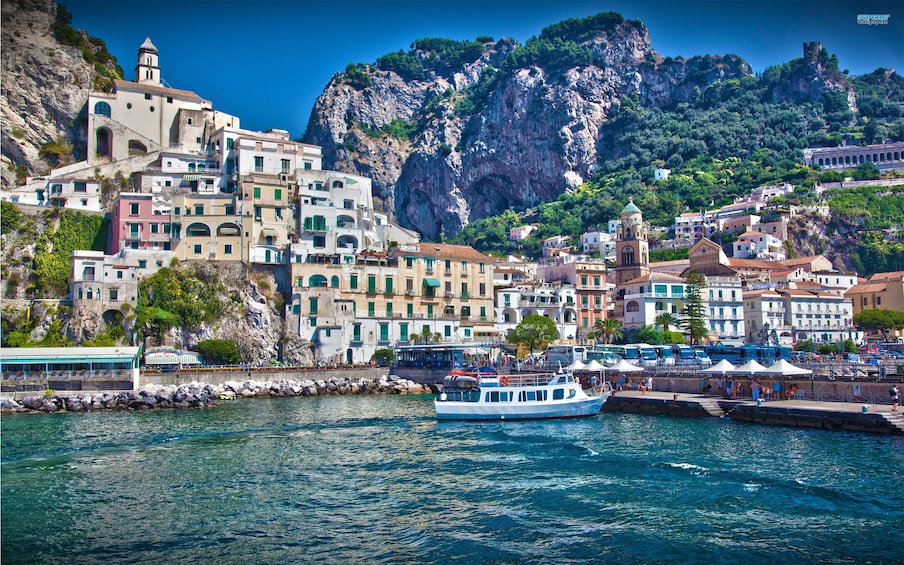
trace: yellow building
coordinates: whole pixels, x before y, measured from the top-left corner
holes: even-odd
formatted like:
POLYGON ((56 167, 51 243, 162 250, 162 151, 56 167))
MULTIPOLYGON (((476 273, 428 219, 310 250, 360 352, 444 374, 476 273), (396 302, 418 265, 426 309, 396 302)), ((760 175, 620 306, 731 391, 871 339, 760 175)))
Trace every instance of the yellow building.
POLYGON ((467 246, 423 243, 393 248, 389 254, 367 250, 357 254, 354 261, 314 262, 291 263, 292 298, 287 317, 292 328, 316 345, 316 358, 323 361, 350 363, 367 362, 376 350, 415 341, 426 332, 446 342, 481 342, 495 339, 493 308, 492 268, 489 258, 467 246))

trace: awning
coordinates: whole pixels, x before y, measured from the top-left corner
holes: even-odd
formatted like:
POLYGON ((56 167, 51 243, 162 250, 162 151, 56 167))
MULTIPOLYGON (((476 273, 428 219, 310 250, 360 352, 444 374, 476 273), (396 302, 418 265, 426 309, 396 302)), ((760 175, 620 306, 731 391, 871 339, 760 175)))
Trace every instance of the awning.
POLYGON ((186 181, 196 181, 200 180, 200 174, 186 174, 184 175, 183 176, 183 180, 186 181))
POLYGON ((441 285, 440 281, 434 278, 425 277, 423 281, 424 286, 430 287, 439 288, 441 285))

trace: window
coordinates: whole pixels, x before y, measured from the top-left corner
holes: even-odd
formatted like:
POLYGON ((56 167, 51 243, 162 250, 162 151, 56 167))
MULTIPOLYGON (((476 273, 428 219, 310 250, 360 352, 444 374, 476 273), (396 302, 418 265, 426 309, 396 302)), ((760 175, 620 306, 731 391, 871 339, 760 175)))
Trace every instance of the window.
POLYGON ((469 297, 468 288, 468 283, 462 281, 461 286, 461 297, 463 298, 467 298, 469 297))
POLYGON ((261 197, 261 191, 260 187, 254 187, 253 190, 253 198, 258 199, 261 197))
POLYGON ((479 295, 481 296, 485 296, 486 294, 486 283, 479 283, 479 295))
POLYGON ((599 276, 595 276, 594 279, 594 285, 595 287, 599 287, 600 285, 600 280, 601 280, 599 276))
POLYGON ((353 289, 357 289, 358 287, 358 275, 356 274, 351 274, 350 277, 350 288, 353 289))
POLYGON ((255 221, 261 221, 262 219, 262 208, 259 206, 254 206, 254 217, 255 221))
POLYGON ((404 323, 399 325, 399 337, 400 341, 409 341, 408 328, 408 323, 404 323))
POLYGON ((130 215, 139 215, 139 204, 137 203, 130 203, 130 215))
POLYGON ((385 323, 379 323, 379 340, 384 342, 389 340, 389 324, 385 323))
POLYGON ((406 267, 410 269, 410 268, 414 268, 413 267, 414 258, 409 256, 410 257, 405 257, 406 267))
POLYGON ((290 161, 287 159, 281 159, 281 172, 285 173, 289 173, 290 161))
POLYGON ((480 309, 480 319, 481 321, 485 321, 486 319, 486 308, 485 306, 481 306, 480 309))
POLYGON ((147 263, 146 260, 139 260, 138 264, 138 268, 143 269, 147 267, 147 263))
POLYGON ((227 255, 231 255, 233 252, 233 245, 231 244, 225 244, 224 247, 224 254, 227 255))
POLYGON ((123 274, 122 270, 118 270, 116 274, 117 275, 116 277, 117 279, 121 279, 123 278, 123 274))
POLYGON ((274 200, 279 201, 282 199, 282 189, 274 189, 274 200))
POLYGON ((406 307, 406 316, 410 318, 414 317, 413 303, 408 303, 406 307))
POLYGON ((370 317, 374 317, 375 313, 375 303, 373 302, 368 302, 367 305, 368 310, 368 314, 366 314, 370 317))
POLYGON ((235 215, 235 205, 233 204, 226 204, 225 207, 225 215, 235 215))
POLYGON ((255 172, 263 172, 263 170, 264 160, 262 156, 255 156, 254 159, 254 168, 255 172))
POLYGON ((109 289, 109 299, 112 300, 117 300, 118 298, 118 289, 109 289))
POLYGON ((386 303, 386 317, 390 319, 393 315, 393 305, 390 301, 390 303, 386 303))
POLYGON ((318 314, 318 298, 316 297, 312 297, 310 298, 309 299, 309 314, 314 315, 318 314))
POLYGON ((200 216, 204 215, 204 208, 202 204, 199 204, 194 206, 194 214, 200 216))
POLYGON ((485 264, 483 263, 479 263, 479 272, 480 274, 484 274, 485 272, 485 264))
POLYGON ((353 325, 353 332, 352 341, 356 342, 360 342, 361 340, 361 324, 357 323, 356 323, 354 324, 353 325))
POLYGON ((370 275, 368 276, 367 285, 367 292, 370 293, 376 293, 376 276, 374 275, 370 275))
POLYGON ((144 95, 144 99, 147 100, 151 100, 151 94, 149 93, 145 93, 144 95))
POLYGON ((586 287, 588 283, 588 278, 586 275, 582 275, 581 278, 581 286, 586 287))
POLYGON ((200 255, 202 252, 202 245, 200 244, 195 244, 193 247, 193 251, 195 255, 200 255))
POLYGON ((393 294, 393 278, 389 276, 388 275, 385 279, 385 294, 393 294))
POLYGON ((111 117, 111 106, 106 102, 100 101, 95 104, 94 110, 94 114, 108 116, 106 117, 111 117))

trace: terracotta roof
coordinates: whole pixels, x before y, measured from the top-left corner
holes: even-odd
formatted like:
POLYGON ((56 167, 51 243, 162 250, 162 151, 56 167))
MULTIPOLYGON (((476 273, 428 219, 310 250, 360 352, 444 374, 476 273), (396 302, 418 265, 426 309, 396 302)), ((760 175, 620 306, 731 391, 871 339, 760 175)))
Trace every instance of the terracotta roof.
POLYGON ((775 291, 771 289, 760 289, 762 290, 747 291, 742 293, 744 298, 752 297, 761 296, 768 294, 772 296, 779 297, 780 295, 775 291))
POLYGON ((869 283, 865 284, 859 284, 852 287, 845 292, 845 296, 852 294, 864 294, 868 293, 881 292, 885 291, 887 287, 885 283, 869 283))
POLYGON ((423 242, 419 244, 419 251, 400 251, 399 254, 406 255, 418 255, 446 259, 453 259, 489 263, 490 258, 469 246, 423 242))
POLYGON ((147 92, 151 92, 191 99, 201 102, 205 101, 194 92, 147 84, 143 84, 117 79, 113 81, 117 89, 122 88, 147 92))
POLYGON ((634 284, 642 282, 676 282, 685 283, 684 279, 678 276, 660 272, 651 272, 651 273, 625 282, 623 285, 634 284))
POLYGON ((736 269, 756 269, 773 271, 785 268, 785 266, 781 262, 756 259, 729 258, 729 266, 736 269))
POLYGON ((904 271, 898 271, 896 272, 891 272, 877 273, 870 277, 869 281, 879 281, 898 280, 904 277, 904 271))
POLYGON ((809 264, 819 259, 823 259, 825 257, 821 255, 817 255, 813 256, 809 256, 791 259, 787 259, 781 262, 787 266, 796 266, 809 264))

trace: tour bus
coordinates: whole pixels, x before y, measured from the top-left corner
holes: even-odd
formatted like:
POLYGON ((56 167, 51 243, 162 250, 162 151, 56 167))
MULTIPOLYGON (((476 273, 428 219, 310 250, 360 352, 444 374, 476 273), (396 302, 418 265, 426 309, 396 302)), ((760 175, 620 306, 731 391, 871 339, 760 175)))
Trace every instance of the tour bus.
POLYGON ((653 346, 657 355, 659 366, 674 366, 676 362, 675 356, 671 345, 657 345, 653 346))
POLYGON ((605 364, 604 359, 607 353, 615 355, 631 364, 639 366, 641 362, 640 353, 636 346, 632 345, 598 345, 588 352, 588 360, 596 359, 600 362, 605 364))
POLYGON ((672 347, 675 358, 676 364, 686 366, 691 366, 700 364, 693 349, 689 346, 685 345, 673 345, 672 347))
POLYGON ((641 365, 644 367, 654 367, 659 364, 659 360, 655 346, 644 344, 635 344, 635 346, 639 352, 641 360, 641 365))
POLYGON ((546 350, 546 362, 548 367, 557 367, 560 363, 563 367, 571 364, 576 361, 587 362, 587 355, 588 347, 577 345, 549 345, 546 350))
POLYGON ((727 360, 736 366, 755 360, 761 364, 767 366, 773 364, 780 359, 791 360, 791 348, 784 346, 765 346, 749 345, 735 346, 711 345, 704 348, 706 353, 714 364, 723 359, 727 360))

